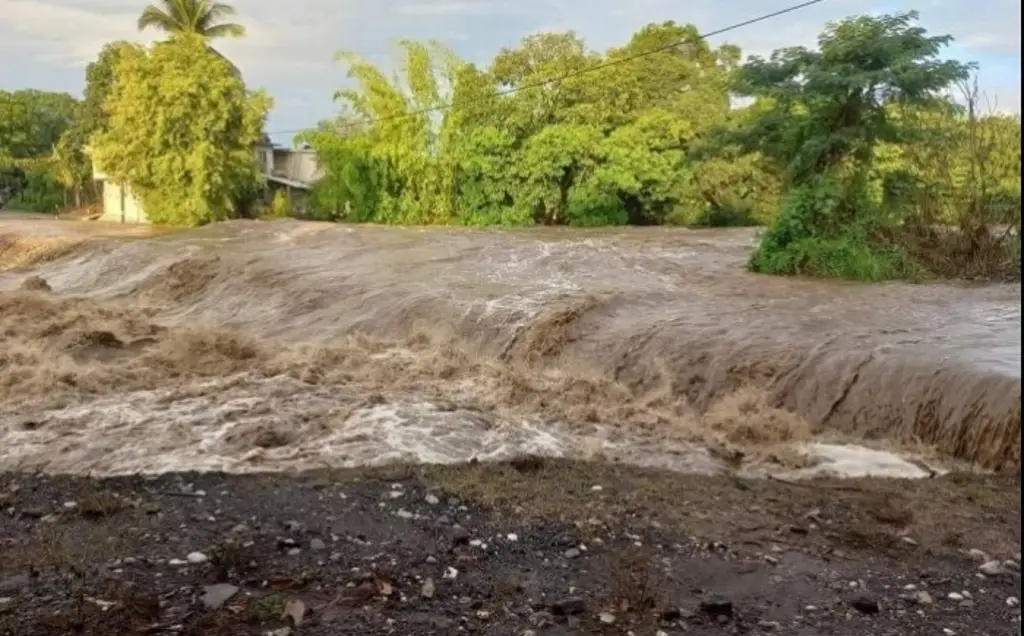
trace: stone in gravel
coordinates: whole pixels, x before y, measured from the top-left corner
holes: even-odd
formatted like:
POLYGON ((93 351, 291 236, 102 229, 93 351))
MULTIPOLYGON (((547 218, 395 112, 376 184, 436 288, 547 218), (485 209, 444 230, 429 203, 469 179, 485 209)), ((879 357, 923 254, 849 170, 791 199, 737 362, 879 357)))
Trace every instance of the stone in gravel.
POLYGON ((201 600, 205 607, 212 610, 218 609, 238 592, 239 588, 233 585, 227 584, 217 584, 204 587, 204 593, 201 600))
POLYGON ((978 568, 981 573, 990 576, 997 576, 1004 573, 1004 568, 1001 562, 997 560, 991 560, 984 563, 978 568))
POLYGON ((599 619, 602 623, 610 625, 615 623, 616 619, 615 615, 609 612, 603 612, 599 614, 599 619))
POLYGON ((964 596, 961 594, 957 592, 952 592, 948 594, 948 598, 953 601, 960 601, 964 600, 964 596))
POLYGON ((570 548, 563 553, 563 556, 568 559, 575 559, 581 555, 581 551, 576 548, 570 548))
POLYGON ((427 578, 423 583, 421 587, 420 593, 421 597, 426 599, 430 599, 434 597, 436 587, 434 582, 432 578, 427 578))
POLYGON ((314 551, 323 551, 327 549, 326 543, 322 540, 318 538, 310 539, 309 545, 310 549, 314 551))
POLYGON ((1020 607, 1020 600, 1016 597, 1011 596, 1006 599, 1006 605, 1012 608, 1020 607))
POLYGON ((986 562, 990 560, 988 554, 981 550, 977 549, 971 549, 968 553, 969 556, 977 560, 982 562, 986 562))
POLYGON ((19 574, 8 578, 0 580, 0 592, 11 592, 16 591, 30 584, 30 577, 26 574, 19 574))
POLYGON ((733 610, 733 602, 726 598, 718 595, 710 595, 701 602, 700 607, 702 612, 710 616, 723 616, 728 617, 732 616, 733 610))
POLYGON ((930 594, 926 591, 920 591, 915 595, 915 599, 919 604, 926 605, 932 605, 934 601, 930 594))
POLYGON ((453 529, 451 536, 451 541, 453 546, 467 545, 470 541, 469 533, 463 528, 461 527, 453 529))
POLYGON ((865 614, 875 614, 879 613, 880 609, 878 601, 870 596, 862 595, 852 599, 850 603, 852 607, 865 614))
POLYGON ((430 494, 426 494, 425 499, 426 503, 430 505, 436 505, 440 503, 439 499, 436 495, 430 494))
POLYGON ((302 525, 299 521, 295 520, 289 520, 284 523, 285 529, 289 532, 296 533, 302 530, 302 525))
POLYGON ((577 615, 583 613, 586 608, 586 603, 582 598, 576 597, 571 597, 557 601, 551 605, 551 609, 554 614, 564 616, 577 615))
POLYGON ((186 559, 188 563, 195 565, 205 563, 209 560, 208 556, 201 552, 196 551, 191 553, 187 555, 186 559))

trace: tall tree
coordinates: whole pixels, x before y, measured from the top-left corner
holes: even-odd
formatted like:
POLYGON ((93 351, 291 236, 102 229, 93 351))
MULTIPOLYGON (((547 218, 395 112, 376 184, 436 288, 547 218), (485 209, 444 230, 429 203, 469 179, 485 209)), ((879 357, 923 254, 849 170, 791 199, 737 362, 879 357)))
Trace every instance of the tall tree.
POLYGON ((77 101, 68 93, 57 93, 28 89, 12 91, 0 90, 0 157, 6 156, 12 159, 30 159, 48 156, 63 132, 71 125, 77 101))
POLYGON ((82 203, 82 193, 85 188, 87 196, 98 197, 100 193, 95 188, 89 191, 89 186, 92 181, 92 164, 87 150, 92 136, 107 129, 109 117, 106 107, 106 101, 112 86, 115 66, 123 49, 132 46, 124 41, 116 41, 104 45, 97 58, 86 67, 86 84, 83 99, 76 104, 73 122, 63 133, 53 149, 51 160, 51 168, 54 177, 73 197, 76 207, 82 203))
POLYGON ((110 118, 108 127, 92 139, 97 159, 114 179, 130 185, 139 196, 152 222, 173 225, 196 225, 232 217, 241 198, 258 182, 259 176, 251 147, 262 139, 262 128, 272 100, 261 92, 250 93, 226 60, 211 54, 203 38, 189 33, 147 48, 138 46, 122 49, 116 69, 114 87, 106 103, 110 118), (141 120, 152 125, 139 126, 141 120))
POLYGON ((138 20, 138 29, 154 28, 172 34, 188 33, 198 35, 208 39, 227 37, 243 37, 246 31, 243 25, 224 21, 236 15, 234 7, 224 3, 207 0, 160 0, 160 6, 149 5, 144 9, 138 20))
POLYGON ((811 273, 881 279, 906 273, 910 263, 898 246, 879 243, 878 237, 898 230, 905 219, 894 218, 871 189, 871 176, 880 144, 906 142, 906 129, 892 118, 892 106, 926 106, 940 100, 943 91, 967 77, 971 66, 939 57, 951 37, 930 35, 916 23, 917 13, 853 17, 827 26, 819 37, 817 50, 795 47, 775 51, 769 60, 753 57, 738 72, 737 92, 772 104, 750 119, 742 134, 748 144, 782 167, 788 192, 776 224, 765 234, 750 263, 755 271, 790 274, 811 273))

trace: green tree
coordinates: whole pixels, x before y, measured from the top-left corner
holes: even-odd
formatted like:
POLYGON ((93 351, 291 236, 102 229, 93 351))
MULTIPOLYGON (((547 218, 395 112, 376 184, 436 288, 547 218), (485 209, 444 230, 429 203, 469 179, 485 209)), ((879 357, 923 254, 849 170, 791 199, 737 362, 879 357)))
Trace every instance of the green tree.
POLYGON ((72 123, 77 101, 68 93, 57 93, 28 89, 12 91, 0 90, 0 157, 6 157, 10 160, 32 159, 49 155, 61 135, 72 123))
POLYGON ((172 34, 195 34, 207 39, 227 37, 243 37, 246 33, 245 27, 239 24, 224 21, 236 15, 235 8, 228 4, 206 0, 160 0, 160 6, 149 5, 144 9, 138 20, 138 30, 153 28, 172 34))
POLYGON ((779 217, 763 238, 750 263, 754 271, 789 274, 806 273, 876 279, 907 273, 907 257, 898 244, 880 240, 906 219, 892 217, 869 187, 870 175, 880 143, 903 143, 905 129, 892 120, 891 105, 925 105, 936 102, 941 92, 969 75, 970 66, 938 57, 950 36, 930 36, 914 23, 917 16, 914 12, 878 17, 856 17, 828 25, 819 38, 817 51, 799 47, 776 51, 769 60, 754 57, 739 70, 736 92, 761 99, 772 104, 743 129, 741 140, 777 165, 784 178, 785 197, 779 217))
POLYGON ((64 198, 51 156, 60 145, 60 140, 72 124, 78 101, 66 93, 55 93, 28 89, 13 91, 0 91, 0 173, 7 175, 0 184, 0 200, 10 207, 27 211, 54 212, 59 208, 64 198))
POLYGON ((76 112, 74 127, 86 138, 107 128, 109 117, 106 107, 106 102, 113 84, 115 69, 122 52, 127 48, 131 48, 131 44, 124 41, 116 41, 105 44, 95 60, 87 65, 85 76, 85 88, 83 98, 76 112))
POLYGON ((92 161, 87 150, 92 136, 107 129, 109 118, 105 105, 114 79, 114 69, 123 49, 132 46, 122 40, 105 44, 97 58, 86 66, 86 83, 83 99, 76 104, 72 123, 63 133, 54 148, 51 159, 54 179, 72 194, 76 208, 82 204, 82 193, 84 189, 90 198, 99 198, 99 190, 87 188, 92 182, 92 161))
POLYGON ((55 147, 51 156, 51 174, 55 182, 62 186, 66 192, 70 192, 75 206, 79 207, 82 203, 81 194, 83 186, 91 180, 92 174, 91 162, 80 139, 75 138, 70 132, 74 129, 74 126, 62 135, 55 147))
MULTIPOLYGON (((733 170, 733 179, 710 179, 709 161, 690 158, 691 149, 729 116, 728 76, 740 57, 736 47, 710 48, 694 27, 667 22, 643 27, 626 46, 602 54, 588 50, 574 33, 527 36, 519 46, 501 51, 487 68, 479 68, 434 45, 402 42, 406 71, 401 81, 391 81, 383 71, 347 54, 342 56, 358 86, 338 93, 343 112, 311 134, 326 172, 315 197, 324 218, 387 222, 521 225, 534 223, 583 225, 690 222, 702 219, 713 209, 728 209, 749 192, 744 170, 733 170), (449 103, 440 113, 425 114, 422 110, 449 103)), ((734 163, 752 170, 758 162, 745 159, 734 163)))
POLYGON ((448 96, 446 78, 454 78, 459 63, 450 52, 439 46, 404 41, 399 44, 405 63, 403 76, 391 80, 379 69, 355 54, 344 52, 338 54, 338 60, 348 65, 348 76, 355 81, 355 87, 338 91, 335 97, 343 107, 338 118, 306 136, 318 153, 326 173, 315 196, 324 217, 397 223, 448 223, 454 215, 454 182, 446 142, 451 139, 442 132, 444 126, 423 110, 443 104, 448 96))
POLYGON ((263 125, 272 101, 262 92, 249 92, 228 61, 211 53, 201 36, 183 35, 146 49, 140 46, 123 47, 115 71, 115 82, 106 104, 110 117, 108 127, 93 138, 95 157, 115 180, 129 185, 139 195, 149 218, 155 223, 193 226, 234 216, 238 203, 260 179, 252 149, 263 137, 263 125))

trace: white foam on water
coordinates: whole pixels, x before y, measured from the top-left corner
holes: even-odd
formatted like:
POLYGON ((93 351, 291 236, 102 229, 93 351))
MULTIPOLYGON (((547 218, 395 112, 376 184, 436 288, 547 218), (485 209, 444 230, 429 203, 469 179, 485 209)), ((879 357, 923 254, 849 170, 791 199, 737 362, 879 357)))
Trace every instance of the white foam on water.
MULTIPOLYGON (((471 460, 496 461, 524 454, 579 459, 594 459, 694 473, 715 474, 726 468, 705 449, 684 441, 597 426, 583 432, 555 423, 508 418, 412 398, 372 404, 361 403, 359 387, 309 385, 287 376, 264 378, 242 374, 173 388, 131 392, 43 412, 33 419, 0 417, 0 469, 102 475, 192 471, 259 472, 381 465, 396 462, 448 464, 471 460)), ((801 449, 822 461, 815 467, 795 471, 752 466, 749 475, 771 473, 798 479, 825 475, 855 477, 871 475, 906 478, 928 477, 928 473, 894 454, 861 447, 810 443, 801 449)))
MULTIPOLYGON (((791 477, 802 478, 825 476, 845 478, 876 477, 911 479, 931 478, 932 473, 893 452, 874 449, 856 445, 847 445, 812 443, 803 446, 801 450, 819 461, 817 465, 789 473, 791 477)), ((943 472, 936 469, 937 474, 943 472)))

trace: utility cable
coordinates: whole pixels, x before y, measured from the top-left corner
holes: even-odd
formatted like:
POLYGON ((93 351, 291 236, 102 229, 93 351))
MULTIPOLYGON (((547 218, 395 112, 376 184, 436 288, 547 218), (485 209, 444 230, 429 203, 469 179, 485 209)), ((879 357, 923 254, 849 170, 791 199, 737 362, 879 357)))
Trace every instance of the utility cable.
MULTIPOLYGON (((689 39, 682 39, 644 51, 591 66, 564 74, 517 86, 502 90, 485 98, 461 103, 458 106, 479 102, 487 101, 527 90, 541 88, 583 75, 673 49, 688 43, 689 39)), ((826 0, 806 0, 806 1, 769 13, 699 35, 699 39, 705 39, 781 16, 824 2, 826 0)), ((443 111, 453 108, 456 104, 450 102, 395 115, 368 119, 344 124, 341 128, 361 127, 443 111)), ((295 130, 284 130, 268 133, 270 135, 291 134, 303 132, 310 129, 297 129, 295 130)))

